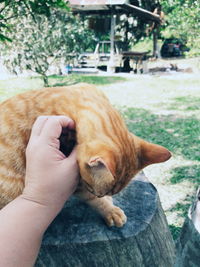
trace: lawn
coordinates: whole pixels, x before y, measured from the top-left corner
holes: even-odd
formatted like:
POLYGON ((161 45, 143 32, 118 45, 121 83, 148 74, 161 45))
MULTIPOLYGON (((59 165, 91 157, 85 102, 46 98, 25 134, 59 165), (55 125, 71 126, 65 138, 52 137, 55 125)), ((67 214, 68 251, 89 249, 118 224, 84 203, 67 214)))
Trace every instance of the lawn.
MULTIPOLYGON (((42 79, 39 77, 32 77, 28 78, 27 77, 23 78, 11 78, 7 80, 0 80, 0 101, 1 101, 18 93, 25 92, 23 91, 30 90, 39 89, 44 87, 42 79)), ((102 77, 81 75, 77 75, 71 74, 73 75, 65 76, 59 76, 55 75, 49 76, 49 85, 52 86, 64 86, 81 82, 88 83, 96 84, 97 85, 101 84, 101 85, 119 82, 120 81, 124 81, 125 79, 121 77, 102 77)))
MULTIPOLYGON (((50 76, 50 85, 65 85, 80 82, 87 82, 95 84, 101 88, 123 115, 130 130, 137 135, 149 141, 165 146, 173 153, 173 157, 169 161, 165 163, 153 165, 145 168, 145 173, 149 180, 157 187, 174 239, 178 236, 181 227, 196 190, 200 182, 200 113, 199 109, 200 105, 200 78, 192 74, 176 74, 156 76, 150 75, 131 75, 125 78, 122 77, 70 75, 67 77, 50 76)), ((0 81, 0 100, 3 100, 22 91, 39 88, 43 87, 41 79, 37 78, 20 78, 0 81)))
POLYGON ((175 74, 171 75, 152 76, 148 75, 140 76, 135 76, 129 80, 118 85, 101 86, 112 102, 123 114, 130 130, 137 135, 149 141, 165 146, 173 153, 173 157, 169 161, 165 163, 153 165, 144 169, 145 173, 149 179, 157 188, 171 229, 174 237, 177 237, 194 195, 197 188, 200 183, 200 82, 200 78, 192 74, 175 74))

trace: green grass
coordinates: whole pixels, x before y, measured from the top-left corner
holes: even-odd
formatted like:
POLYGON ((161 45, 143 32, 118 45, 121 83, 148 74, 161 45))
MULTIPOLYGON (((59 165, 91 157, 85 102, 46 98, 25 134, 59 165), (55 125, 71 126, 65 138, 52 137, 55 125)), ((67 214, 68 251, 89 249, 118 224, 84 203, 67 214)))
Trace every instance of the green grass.
POLYGON ((171 181, 172 184, 180 183, 181 181, 189 179, 196 187, 197 188, 200 184, 200 165, 194 164, 195 165, 187 166, 183 166, 175 168, 174 169, 172 173, 172 177, 170 181, 171 181))
POLYGON ((145 173, 150 180, 157 187, 174 239, 178 237, 182 225, 193 199, 196 190, 200 183, 200 86, 200 78, 194 75, 170 76, 137 76, 123 84, 120 88, 113 85, 102 88, 112 102, 120 110, 126 121, 129 130, 148 141, 156 143, 165 146, 172 152, 173 156, 168 162, 162 164, 158 164, 145 168, 145 173))
MULTIPOLYGON (((19 93, 29 90, 39 89, 44 87, 41 77, 34 77, 28 78, 11 78, 7 80, 0 80, 0 100, 3 100, 16 94, 19 93)), ((49 85, 52 86, 65 86, 81 82, 94 84, 97 85, 105 85, 113 83, 120 82, 124 81, 125 79, 121 77, 100 76, 90 75, 82 75, 70 74, 72 75, 65 76, 61 76, 55 75, 49 76, 49 85)))
POLYGON ((190 111, 195 110, 193 111, 199 110, 200 106, 200 97, 187 96, 183 96, 181 97, 176 97, 170 105, 169 108, 172 109, 177 110, 190 111))
MULTIPOLYGON (((181 118, 174 115, 156 115, 144 109, 127 108, 126 110, 124 107, 122 113, 126 119, 129 130, 135 134, 151 142, 166 146, 173 154, 175 164, 171 166, 165 179, 164 174, 162 178, 166 181, 167 184, 178 185, 180 184, 180 191, 181 189, 181 183, 185 182, 189 182, 191 187, 196 191, 200 183, 200 120, 194 117, 187 117, 181 118), (187 161, 191 161, 189 166, 187 161)), ((186 215, 189 207, 192 201, 193 195, 187 195, 187 193, 181 201, 176 203, 173 207, 169 209, 169 213, 176 213, 178 220, 170 224, 172 232, 174 238, 176 239, 182 222, 186 215), (178 224, 177 221, 181 221, 178 224)))
POLYGON ((49 81, 51 86, 64 86, 68 85, 82 82, 84 83, 88 83, 98 85, 104 85, 122 81, 126 80, 125 79, 121 77, 102 76, 88 75, 84 75, 70 74, 72 75, 64 76, 53 75, 49 77, 49 81))
POLYGON ((199 138, 200 134, 200 121, 194 117, 180 118, 175 115, 156 115, 151 113, 147 110, 143 109, 127 108, 127 110, 123 110, 123 115, 127 118, 127 122, 129 129, 137 135, 145 139, 148 137, 148 141, 162 145, 166 147, 171 151, 178 156, 184 156, 185 159, 194 160, 199 160, 200 158, 200 140, 199 138), (190 149, 186 149, 187 146, 190 149), (192 130, 192 135, 190 134, 192 130))
POLYGON ((174 240, 176 240, 179 236, 181 232, 181 227, 173 225, 169 225, 169 228, 172 234, 174 240))

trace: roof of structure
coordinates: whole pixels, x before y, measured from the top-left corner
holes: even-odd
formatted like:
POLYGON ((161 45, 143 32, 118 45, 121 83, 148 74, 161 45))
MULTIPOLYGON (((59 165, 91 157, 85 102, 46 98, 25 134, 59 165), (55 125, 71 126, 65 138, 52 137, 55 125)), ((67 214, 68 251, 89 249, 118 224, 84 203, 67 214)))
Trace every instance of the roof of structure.
POLYGON ((157 15, 149 11, 139 7, 130 4, 128 0, 69 0, 70 5, 72 8, 73 12, 78 13, 82 13, 88 15, 97 15, 101 14, 104 15, 115 14, 132 14, 141 18, 142 19, 155 21, 159 23, 161 22, 160 17, 157 15))

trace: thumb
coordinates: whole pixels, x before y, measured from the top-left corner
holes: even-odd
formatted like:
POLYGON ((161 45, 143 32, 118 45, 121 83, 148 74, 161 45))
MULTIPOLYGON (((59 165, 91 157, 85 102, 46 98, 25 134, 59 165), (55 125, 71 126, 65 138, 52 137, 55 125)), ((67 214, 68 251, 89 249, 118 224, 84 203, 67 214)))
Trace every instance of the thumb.
MULTIPOLYGON (((80 180, 79 168, 77 160, 77 149, 75 146, 74 148, 69 156, 63 160, 62 164, 65 164, 61 166, 66 166, 64 167, 66 170, 66 167, 71 174, 73 173, 74 174, 70 177, 73 177, 75 184, 76 182, 76 187, 80 180)), ((74 189, 75 191, 75 188, 74 189)))
POLYGON ((75 159, 73 160, 77 161, 77 146, 75 146, 72 151, 68 157, 68 159, 75 159))

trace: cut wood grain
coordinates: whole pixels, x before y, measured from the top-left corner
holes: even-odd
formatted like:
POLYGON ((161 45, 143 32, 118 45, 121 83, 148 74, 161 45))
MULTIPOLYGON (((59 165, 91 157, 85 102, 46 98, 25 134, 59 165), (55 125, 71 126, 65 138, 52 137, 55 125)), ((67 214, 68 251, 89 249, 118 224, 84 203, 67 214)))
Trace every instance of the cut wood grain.
POLYGON ((174 245, 159 199, 158 194, 155 188, 146 178, 142 172, 130 183, 128 187, 114 197, 114 203, 124 210, 128 218, 128 220, 124 227, 120 228, 112 227, 107 227, 100 215, 74 197, 68 202, 65 207, 46 232, 36 265, 38 267, 58 267, 116 267, 169 267, 173 266, 174 260, 174 245))

